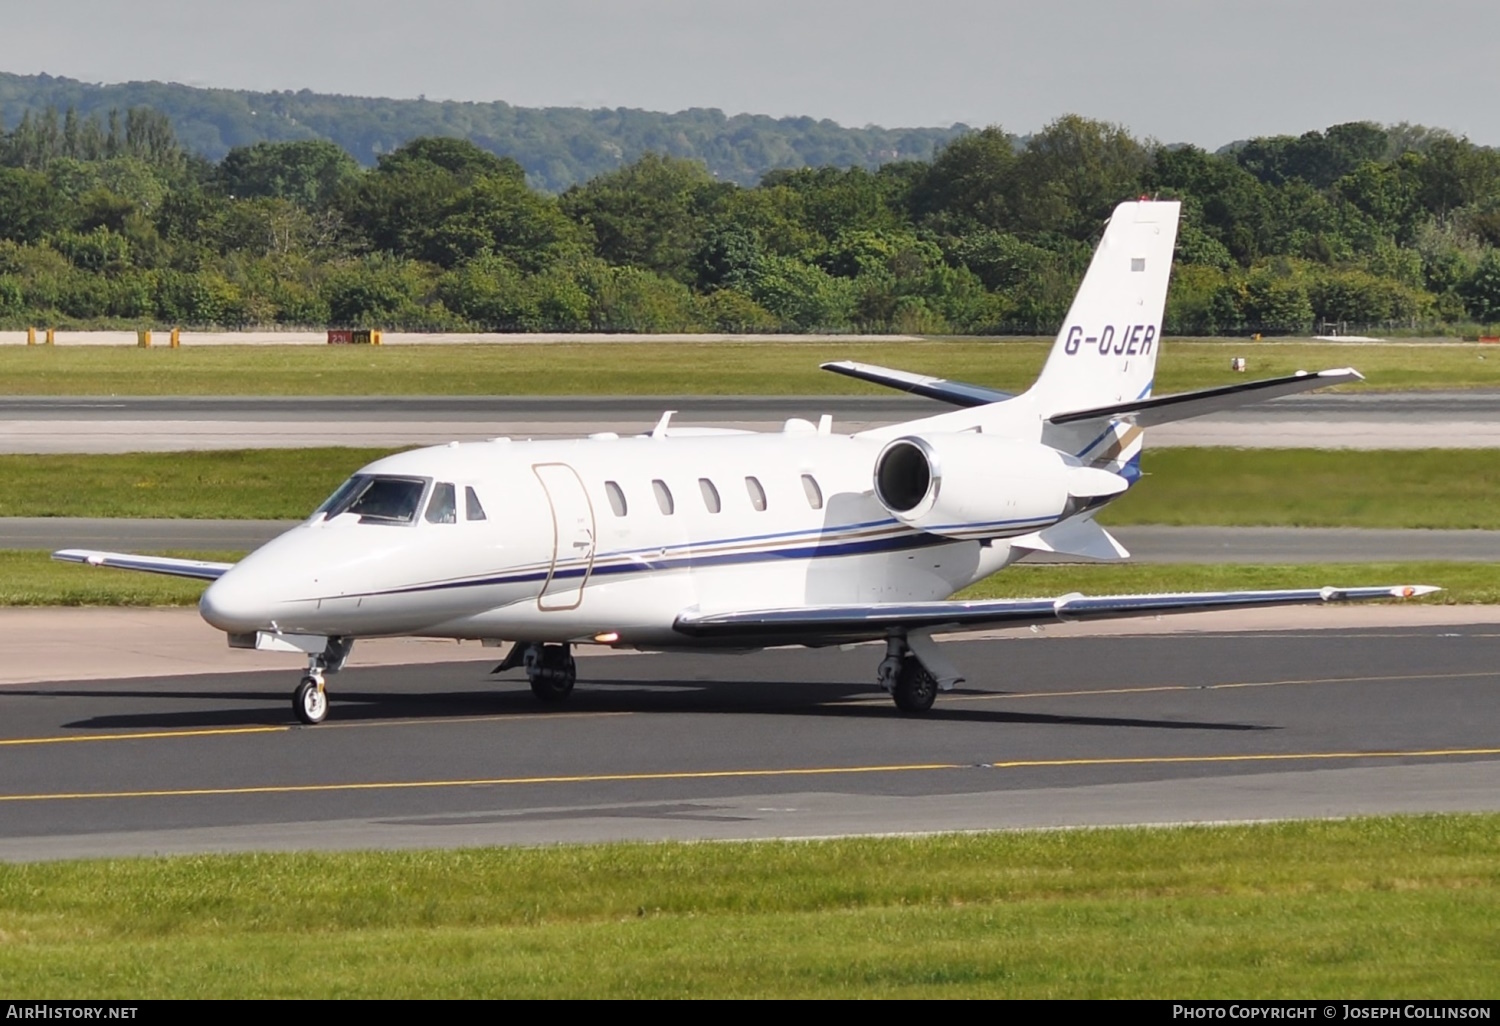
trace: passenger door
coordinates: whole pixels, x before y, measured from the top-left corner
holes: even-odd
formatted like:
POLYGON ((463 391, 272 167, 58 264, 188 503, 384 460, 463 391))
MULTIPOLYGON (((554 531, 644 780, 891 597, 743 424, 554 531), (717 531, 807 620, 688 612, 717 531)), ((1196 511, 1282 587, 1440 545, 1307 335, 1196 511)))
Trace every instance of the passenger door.
POLYGON ((566 463, 534 464, 533 470, 546 492, 551 509, 554 531, 553 556, 548 578, 538 598, 538 608, 542 610, 567 610, 577 608, 581 602, 583 589, 591 572, 595 553, 595 524, 592 503, 577 472, 566 463))

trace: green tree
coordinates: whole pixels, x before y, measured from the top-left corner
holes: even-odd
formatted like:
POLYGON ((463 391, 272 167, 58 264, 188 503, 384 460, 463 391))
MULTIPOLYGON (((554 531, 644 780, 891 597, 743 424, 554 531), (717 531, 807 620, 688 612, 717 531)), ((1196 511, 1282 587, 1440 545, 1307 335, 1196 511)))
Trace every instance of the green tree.
POLYGON ((715 182, 704 166, 697 162, 647 154, 637 162, 594 179, 563 194, 560 205, 565 214, 594 235, 596 255, 610 264, 639 267, 688 283, 698 278, 694 258, 700 249, 711 213, 728 188, 715 182))
POLYGON ((1500 322, 1500 251, 1490 250, 1479 262, 1470 275, 1462 284, 1459 290, 1469 314, 1477 321, 1488 323, 1500 322))
POLYGON ((1068 115, 1057 120, 1029 139, 1018 159, 1015 209, 1018 225, 1033 232, 1053 232, 1079 241, 1096 237, 1117 203, 1141 194, 1143 178, 1150 163, 1150 153, 1121 126, 1068 115))
POLYGON ((0 168, 0 238, 26 243, 37 241, 66 222, 66 213, 62 198, 44 175, 36 172, 12 168, 0 168))
POLYGON ((263 143, 232 149, 217 167, 216 178, 221 189, 231 196, 242 198, 282 199, 309 209, 326 207, 345 190, 352 187, 360 174, 359 164, 344 150, 332 142, 320 140, 263 143))
POLYGON ((416 232, 413 241, 418 256, 447 267, 483 254, 498 254, 524 270, 539 271, 566 257, 580 255, 583 246, 577 226, 561 213, 555 200, 535 194, 524 183, 509 178, 490 178, 477 181, 450 198, 438 211, 436 223, 427 230, 416 232))
POLYGON ((1011 193, 1016 186, 1017 158, 1014 140, 997 125, 960 137, 941 149, 925 173, 917 180, 911 191, 910 206, 916 219, 950 225, 953 230, 963 231, 968 225, 1000 231, 1012 226, 1011 193))

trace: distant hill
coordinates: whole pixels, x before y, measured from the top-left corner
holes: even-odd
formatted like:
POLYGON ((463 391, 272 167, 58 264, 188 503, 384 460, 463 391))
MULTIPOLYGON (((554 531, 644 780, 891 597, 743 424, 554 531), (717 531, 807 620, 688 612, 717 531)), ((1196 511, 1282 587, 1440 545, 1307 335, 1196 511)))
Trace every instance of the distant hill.
POLYGON ((267 141, 327 139, 339 144, 365 166, 415 137, 436 136, 463 137, 496 154, 517 159, 534 187, 554 192, 630 163, 648 151, 703 161, 720 179, 753 186, 769 170, 810 166, 873 167, 896 160, 930 159, 936 148, 968 130, 966 126, 906 129, 846 128, 834 122, 805 117, 727 116, 720 110, 696 108, 671 114, 630 109, 524 108, 498 101, 485 103, 382 99, 319 94, 310 91, 262 93, 151 82, 99 85, 49 75, 25 76, 0 73, 0 128, 14 128, 24 112, 73 107, 85 116, 146 105, 170 117, 179 140, 191 151, 217 162, 232 148, 267 141))

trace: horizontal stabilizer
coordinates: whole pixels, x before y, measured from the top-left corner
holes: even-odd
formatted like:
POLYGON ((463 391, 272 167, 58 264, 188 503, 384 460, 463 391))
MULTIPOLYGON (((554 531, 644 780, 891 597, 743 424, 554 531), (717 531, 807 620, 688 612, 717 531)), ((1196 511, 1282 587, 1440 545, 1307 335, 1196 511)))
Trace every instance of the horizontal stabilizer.
POLYGON ((838 361, 820 365, 821 369, 965 408, 992 404, 1013 398, 1012 394, 977 385, 959 382, 851 361, 838 361))
POLYGON ((1052 424, 1061 424, 1106 419, 1130 421, 1143 428, 1150 427, 1232 409, 1258 402, 1364 379, 1352 367, 1314 373, 1300 372, 1288 376, 1183 393, 1055 414, 1048 418, 1052 424))
POLYGON ((234 564, 87 550, 70 549, 53 552, 52 559, 62 561, 204 580, 215 580, 232 568, 234 564))
POLYGON ((1010 599, 790 607, 730 613, 683 613, 673 625, 678 632, 695 639, 766 645, 792 644, 817 645, 880 639, 893 632, 922 630, 961 631, 1190 612, 1417 597, 1441 590, 1431 586, 1396 586, 1159 594, 1090 597, 1075 593, 1054 599, 1010 599))
POLYGON ((1113 561, 1130 558, 1128 550, 1106 530, 1091 519, 1077 519, 1063 522, 1044 530, 1012 539, 1010 546, 1035 552, 1113 561))

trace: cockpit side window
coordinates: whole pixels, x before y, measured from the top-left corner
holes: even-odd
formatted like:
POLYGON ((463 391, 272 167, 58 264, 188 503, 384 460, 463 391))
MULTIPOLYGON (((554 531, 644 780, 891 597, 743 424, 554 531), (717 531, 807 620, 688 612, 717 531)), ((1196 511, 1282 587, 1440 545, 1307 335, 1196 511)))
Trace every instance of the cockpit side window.
POLYGON ((349 482, 352 487, 341 488, 326 505, 325 516, 330 520, 346 512, 360 516, 361 523, 406 524, 414 522, 429 479, 367 475, 358 475, 349 482))
POLYGON ((456 488, 452 483, 440 482, 434 486, 425 515, 425 520, 430 523, 441 524, 449 524, 456 523, 457 519, 456 488))
POLYGON ((485 512, 475 491, 472 486, 465 486, 466 508, 466 521, 483 521, 487 519, 485 512))
POLYGON ((368 476, 356 475, 347 480, 326 500, 314 512, 313 517, 323 516, 330 519, 346 511, 363 490, 370 480, 368 476))

